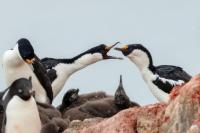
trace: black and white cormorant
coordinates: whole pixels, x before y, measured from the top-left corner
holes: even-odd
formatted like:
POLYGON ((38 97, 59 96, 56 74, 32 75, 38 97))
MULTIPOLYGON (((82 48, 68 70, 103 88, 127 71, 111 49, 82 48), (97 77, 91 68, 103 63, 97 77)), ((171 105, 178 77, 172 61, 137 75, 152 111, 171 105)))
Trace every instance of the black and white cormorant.
POLYGON ((71 75, 77 71, 86 67, 97 62, 102 60, 113 59, 122 59, 120 58, 107 55, 107 54, 111 49, 112 48, 120 42, 118 42, 113 45, 109 46, 102 44, 92 48, 74 57, 69 59, 61 59, 49 58, 45 58, 41 59, 42 64, 44 65, 48 72, 48 76, 50 77, 52 84, 53 92, 55 98, 60 91, 61 91, 67 80, 71 75))
POLYGON ((34 98, 34 92, 32 88, 31 78, 28 79, 24 78, 20 78, 13 82, 9 87, 7 93, 5 93, 3 102, 4 112, 4 117, 2 127, 2 133, 39 133, 41 129, 41 123, 37 106, 36 102, 34 98))
POLYGON ((53 93, 51 85, 51 82, 47 74, 47 72, 44 66, 40 62, 37 57, 31 44, 28 39, 22 38, 17 41, 17 45, 12 49, 5 51, 3 55, 3 69, 7 85, 8 86, 10 86, 16 79, 23 78, 27 78, 32 77, 32 81, 33 89, 36 93, 35 95, 36 101, 43 103, 51 103, 53 99, 53 93))
POLYGON ((191 79, 191 76, 187 73, 180 67, 177 66, 167 65, 154 66, 152 57, 149 51, 143 45, 139 44, 129 44, 131 45, 126 45, 121 48, 114 48, 117 50, 122 52, 124 56, 126 56, 138 67, 141 74, 144 80, 153 94, 159 101, 167 103, 169 100, 169 94, 174 86, 181 85, 187 82, 191 79))

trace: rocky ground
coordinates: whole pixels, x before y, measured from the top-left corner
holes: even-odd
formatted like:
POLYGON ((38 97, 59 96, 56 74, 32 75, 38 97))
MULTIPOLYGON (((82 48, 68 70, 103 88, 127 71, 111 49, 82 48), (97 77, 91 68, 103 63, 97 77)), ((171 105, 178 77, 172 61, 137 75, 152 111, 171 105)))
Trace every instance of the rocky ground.
POLYGON ((171 94, 170 93, 171 99, 169 104, 156 103, 156 104, 144 106, 145 107, 140 107, 130 108, 122 111, 110 118, 103 119, 99 118, 88 119, 83 121, 74 121, 70 123, 68 129, 65 130, 64 133, 200 133, 200 74, 191 79, 191 81, 184 85, 179 87, 174 88, 171 94))

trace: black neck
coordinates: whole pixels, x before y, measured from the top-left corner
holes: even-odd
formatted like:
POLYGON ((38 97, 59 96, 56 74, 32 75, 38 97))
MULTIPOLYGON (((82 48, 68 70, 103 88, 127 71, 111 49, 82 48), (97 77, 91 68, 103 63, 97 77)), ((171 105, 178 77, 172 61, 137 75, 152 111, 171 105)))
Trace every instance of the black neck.
POLYGON ((145 52, 146 52, 149 59, 149 68, 152 68, 153 66, 153 62, 152 57, 149 51, 146 49, 145 52))
POLYGON ((92 54, 95 52, 91 52, 91 48, 90 50, 88 50, 72 58, 66 59, 58 59, 56 60, 62 63, 69 64, 75 63, 74 62, 83 56, 87 54, 92 54))
POLYGON ((155 68, 153 64, 153 60, 151 55, 149 51, 145 48, 141 49, 146 53, 149 59, 149 64, 148 68, 153 72, 155 71, 155 68))
POLYGON ((155 70, 155 69, 154 65, 149 65, 148 69, 149 68, 154 74, 155 70))

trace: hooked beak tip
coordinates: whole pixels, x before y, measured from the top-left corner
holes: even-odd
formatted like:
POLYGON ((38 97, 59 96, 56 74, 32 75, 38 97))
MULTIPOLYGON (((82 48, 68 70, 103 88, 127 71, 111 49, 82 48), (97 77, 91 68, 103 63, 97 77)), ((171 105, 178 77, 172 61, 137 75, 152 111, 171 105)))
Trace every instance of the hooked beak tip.
POLYGON ((120 57, 116 57, 107 55, 108 52, 114 47, 121 42, 116 42, 116 43, 110 46, 108 46, 105 48, 106 52, 106 56, 105 54, 104 59, 117 59, 122 60, 124 59, 120 57))
POLYGON ((116 43, 110 46, 108 46, 105 48, 108 52, 110 50, 118 44, 121 42, 116 42, 116 43))
POLYGON ((117 42, 113 45, 115 46, 121 42, 117 42))

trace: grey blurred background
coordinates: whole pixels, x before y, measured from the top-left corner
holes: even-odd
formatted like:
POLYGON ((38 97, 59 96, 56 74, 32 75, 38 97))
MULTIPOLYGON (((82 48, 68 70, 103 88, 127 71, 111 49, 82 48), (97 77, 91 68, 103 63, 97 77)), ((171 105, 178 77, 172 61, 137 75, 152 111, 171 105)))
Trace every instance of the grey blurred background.
MULTIPOLYGON (((39 57, 65 57, 70 58, 92 47, 102 43, 109 44, 117 41, 121 42, 120 46, 126 43, 141 43, 147 47, 151 52, 154 60, 155 65, 166 64, 181 66, 192 75, 197 75, 200 71, 200 65, 199 61, 200 53, 200 4, 200 0, 167 0, 163 1, 159 0, 75 0, 20 0, 16 1, 6 0, 7 1, 0 0, 0 54, 2 55, 4 51, 13 47, 18 39, 24 37, 29 39, 32 43, 39 57)), ((114 94, 118 84, 120 74, 123 75, 124 86, 128 95, 133 100, 143 105, 155 103, 156 99, 152 95, 140 75, 137 68, 126 58, 122 61, 114 60, 99 62, 80 71, 71 76, 63 90, 53 103, 57 105, 60 103, 63 95, 69 88, 78 88, 82 91, 79 93, 86 93, 96 91, 103 90, 110 94, 114 94)), ((0 67, 0 86, 1 90, 6 89, 4 78, 2 71, 2 67, 0 67)), ((118 52, 113 50, 110 54, 124 57, 118 52)))

